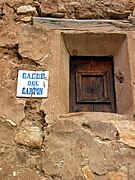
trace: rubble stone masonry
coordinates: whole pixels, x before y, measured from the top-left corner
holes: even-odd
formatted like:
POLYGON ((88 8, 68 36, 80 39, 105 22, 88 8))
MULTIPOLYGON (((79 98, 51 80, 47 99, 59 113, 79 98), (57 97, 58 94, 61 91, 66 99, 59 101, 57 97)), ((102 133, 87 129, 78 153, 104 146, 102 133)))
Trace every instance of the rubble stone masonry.
POLYGON ((133 0, 25 0, 0 0, 0 179, 3 180, 102 180, 135 180, 135 123, 134 119, 135 101, 135 1, 133 0), (68 101, 69 95, 68 89, 69 65, 69 56, 75 53, 90 55, 114 55, 114 71, 118 72, 118 68, 122 68, 124 75, 124 82, 122 85, 116 77, 116 93, 118 113, 88 112, 69 113, 68 101), (17 76, 18 70, 45 70, 49 71, 49 85, 47 98, 16 98, 17 76), (45 19, 53 18, 57 22, 49 23, 40 22, 40 17, 45 19), (87 52, 83 42, 90 44, 91 40, 95 45, 88 50, 87 52), (60 24, 64 20, 65 26, 60 24), (102 42, 106 48, 102 49, 102 42), (78 48, 76 52, 75 46, 78 48))

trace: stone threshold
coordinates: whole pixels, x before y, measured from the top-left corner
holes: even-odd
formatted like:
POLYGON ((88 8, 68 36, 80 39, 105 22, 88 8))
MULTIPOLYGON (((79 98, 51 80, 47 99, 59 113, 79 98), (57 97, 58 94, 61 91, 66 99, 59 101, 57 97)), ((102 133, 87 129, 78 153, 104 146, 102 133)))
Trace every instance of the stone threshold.
POLYGON ((53 18, 37 17, 33 17, 33 24, 42 23, 40 24, 45 24, 51 28, 54 29, 71 29, 88 29, 92 27, 108 27, 113 25, 120 28, 133 28, 133 25, 129 22, 131 21, 125 20, 107 20, 103 19, 97 20, 98 19, 86 20, 69 19, 53 18))

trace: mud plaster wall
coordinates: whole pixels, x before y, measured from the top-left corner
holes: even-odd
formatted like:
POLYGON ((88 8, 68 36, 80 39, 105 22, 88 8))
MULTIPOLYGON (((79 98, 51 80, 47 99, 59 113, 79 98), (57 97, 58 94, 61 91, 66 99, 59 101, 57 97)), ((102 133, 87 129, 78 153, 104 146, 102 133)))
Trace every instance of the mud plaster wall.
POLYGON ((127 36, 126 36, 121 45, 118 51, 117 50, 114 56, 114 66, 115 80, 116 94, 116 98, 118 113, 129 113, 133 112, 133 95, 132 91, 131 82, 130 65, 129 54, 133 52, 128 51, 127 42, 128 41, 127 36), (120 72, 123 74, 124 80, 123 78, 123 83, 120 83, 120 82, 116 77, 119 72, 120 72))
MULTIPOLYGON (((83 19, 101 18, 104 19, 118 19, 127 20, 129 15, 130 22, 124 25, 120 23, 116 23, 107 30, 111 32, 118 30, 127 35, 127 39, 121 47, 125 49, 126 43, 128 51, 124 57, 128 59, 131 72, 128 76, 126 81, 131 78, 131 89, 134 98, 134 78, 135 80, 134 67, 135 51, 134 40, 135 36, 134 31, 134 10, 135 8, 134 1, 84 1, 79 1, 74 2, 68 1, 33 1, 29 0, 23 1, 14 1, 2 0, 0 3, 0 93, 0 179, 31 179, 43 180, 62 179, 68 180, 75 179, 94 179, 99 180, 134 179, 135 175, 134 171, 135 165, 133 160, 135 157, 135 123, 132 115, 124 115, 104 113, 83 113, 60 115, 62 113, 68 112, 68 94, 67 87, 68 81, 67 77, 68 75, 67 68, 69 61, 69 57, 60 31, 51 29, 41 24, 32 25, 32 16, 59 17, 83 19), (42 70, 49 70, 50 74, 49 83, 49 95, 47 99, 20 98, 16 98, 17 69, 42 70), (19 7, 23 8, 20 11, 19 7)), ((119 60, 121 51, 116 55, 119 60)))

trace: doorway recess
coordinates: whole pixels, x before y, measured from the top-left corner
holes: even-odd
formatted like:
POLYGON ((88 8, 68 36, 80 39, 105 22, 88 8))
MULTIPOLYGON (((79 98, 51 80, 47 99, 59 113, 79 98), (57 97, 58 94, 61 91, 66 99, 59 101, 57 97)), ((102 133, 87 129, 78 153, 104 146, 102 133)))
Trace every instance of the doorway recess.
MULTIPOLYGON (((79 85, 75 87, 77 92, 76 97, 76 101, 81 104, 81 101, 85 101, 84 103, 86 104, 91 101, 95 101, 93 107, 86 108, 86 106, 83 111, 99 111, 116 112, 122 114, 130 113, 133 108, 133 98, 131 84, 131 80, 128 54, 126 34, 122 33, 106 33, 82 32, 66 31, 61 33, 61 60, 62 58, 60 72, 61 82, 59 82, 63 84, 63 88, 60 89, 60 94, 62 98, 60 104, 65 105, 65 109, 67 109, 67 112, 71 112, 82 111, 78 108, 71 110, 71 104, 69 96, 71 96, 71 93, 69 93, 70 75, 70 64, 76 61, 78 57, 85 57, 84 61, 92 57, 96 59, 97 56, 101 60, 104 65, 100 65, 94 64, 98 67, 107 66, 103 63, 107 62, 106 57, 113 65, 111 74, 112 78, 112 82, 109 86, 112 90, 111 96, 113 97, 110 104, 110 97, 108 98, 110 92, 105 82, 104 82, 109 76, 104 72, 108 70, 101 71, 97 74, 95 74, 97 70, 94 70, 91 74, 90 70, 86 70, 89 72, 77 72, 75 76, 78 82, 74 82, 79 85), (88 80, 94 87, 90 88, 87 84, 84 88, 81 88, 82 84, 86 84, 88 80), (105 104, 103 109, 99 106, 96 99, 99 95, 100 104, 105 104), (97 96, 97 91, 93 91, 96 86, 99 90, 99 94, 97 96), (108 109, 112 106, 111 110, 108 109), (113 60, 109 60, 112 58, 113 56, 113 60), (103 103, 104 99, 106 102, 103 103), (103 98, 101 98, 103 94, 103 98), (90 93, 89 95, 88 90, 90 93)), ((106 80, 110 82, 110 79, 106 80)))

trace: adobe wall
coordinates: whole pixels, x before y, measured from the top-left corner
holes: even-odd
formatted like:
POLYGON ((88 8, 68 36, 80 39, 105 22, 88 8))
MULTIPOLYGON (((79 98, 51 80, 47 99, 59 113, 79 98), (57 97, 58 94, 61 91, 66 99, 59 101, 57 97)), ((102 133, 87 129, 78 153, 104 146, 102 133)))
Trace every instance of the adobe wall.
POLYGON ((135 176, 134 168, 135 164, 133 160, 135 156, 135 124, 134 120, 135 96, 135 75, 134 71, 135 61, 135 29, 134 25, 135 21, 135 3, 133 0, 113 1, 104 0, 100 1, 91 0, 87 1, 80 0, 76 1, 58 0, 39 1, 33 0, 1 0, 0 5, 0 104, 0 179, 4 180, 8 179, 53 180, 63 179, 68 180, 74 179, 79 180, 90 180, 94 179, 99 180, 124 180, 128 179, 133 180, 135 176), (115 73, 121 70, 124 76, 124 83, 120 84, 117 78, 115 82, 117 99, 118 114, 104 113, 77 113, 69 114, 69 93, 68 89, 69 85, 69 56, 72 55, 74 48, 78 43, 77 39, 81 41, 90 37, 89 44, 93 37, 92 34, 96 34, 93 40, 95 46, 87 52, 83 43, 78 47, 77 51, 79 55, 84 53, 88 55, 113 55, 115 63, 115 73), (49 90, 48 98, 16 98, 17 72, 19 69, 24 70, 49 70, 49 90), (33 16, 37 17, 86 20, 98 19, 99 20, 114 20, 107 22, 87 25, 75 26, 68 29, 62 29, 55 26, 51 27, 46 23, 33 22, 33 16), (99 48, 102 40, 107 39, 104 50, 99 48), (75 34, 78 37, 74 39, 75 34), (83 40, 80 39, 84 36, 83 40))

